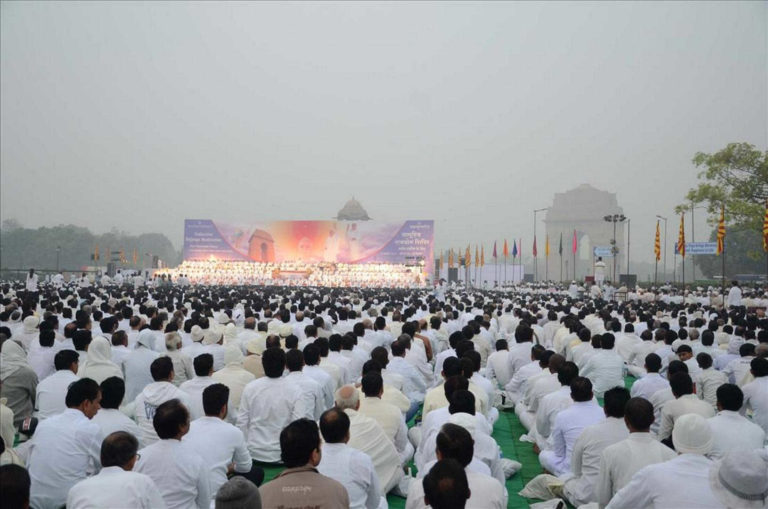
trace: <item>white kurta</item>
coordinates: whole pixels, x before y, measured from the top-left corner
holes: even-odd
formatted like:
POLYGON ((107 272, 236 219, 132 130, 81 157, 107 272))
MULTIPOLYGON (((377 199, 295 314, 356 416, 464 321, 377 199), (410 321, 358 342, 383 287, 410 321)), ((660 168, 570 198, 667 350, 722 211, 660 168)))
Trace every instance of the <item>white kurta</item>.
POLYGON ((624 360, 613 350, 600 350, 588 360, 579 374, 591 380, 596 397, 601 397, 608 390, 615 387, 624 387, 624 360))
POLYGON ((190 408, 190 397, 184 392, 169 382, 163 381, 158 381, 147 385, 144 389, 135 399, 135 408, 136 420, 141 432, 141 437, 138 437, 143 444, 150 444, 160 439, 159 438, 154 428, 153 421, 156 410, 161 404, 172 399, 179 399, 186 407, 190 408))
POLYGON ((574 402, 570 407, 559 412, 556 418, 551 439, 553 446, 551 450, 545 450, 540 453, 539 458, 543 468, 558 476, 570 471, 572 450, 577 438, 586 427, 600 422, 606 418, 602 408, 593 400, 588 402, 574 402))
POLYGON ((202 400, 202 394, 206 387, 218 382, 210 376, 196 376, 196 377, 181 384, 178 388, 187 394, 189 399, 188 407, 190 412, 190 419, 193 420, 201 417, 205 415, 202 400))
MULTIPOLYGON (((473 472, 466 470, 467 478, 470 491, 470 496, 465 505, 466 509, 502 509, 507 507, 507 499, 504 490, 497 480, 490 476, 473 472)), ((428 507, 424 502, 424 492, 422 482, 418 481, 410 483, 408 495, 406 501, 406 509, 424 509, 428 507)))
POLYGON ((727 376, 722 372, 710 367, 697 373, 693 378, 696 385, 696 393, 698 398, 703 400, 710 404, 713 408, 716 407, 716 403, 717 399, 716 394, 717 389, 723 384, 728 383, 727 376))
POLYGON ((666 462, 647 466, 636 473, 630 482, 616 494, 607 506, 608 509, 636 509, 640 508, 671 509, 693 508, 700 509, 723 509, 724 505, 717 500, 710 487, 709 472, 712 461, 701 455, 683 454, 666 462))
POLYGON ((662 408, 661 415, 661 422, 658 435, 660 440, 664 440, 672 435, 674 424, 679 417, 685 414, 694 413, 706 418, 713 417, 715 414, 714 409, 707 403, 697 398, 695 394, 686 394, 676 399, 666 402, 662 408))
POLYGON ((137 424, 120 410, 114 409, 101 408, 91 421, 99 426, 102 432, 102 436, 106 438, 110 434, 117 431, 124 431, 132 434, 139 442, 141 447, 143 444, 141 431, 137 424))
POLYGON ((66 408, 65 400, 69 385, 80 378, 67 368, 54 373, 40 382, 36 388, 36 397, 35 401, 36 411, 35 416, 42 420, 53 416, 62 413, 66 408))
POLYGON ((671 449, 657 441, 650 433, 631 433, 628 438, 606 448, 601 455, 599 471, 595 484, 595 495, 601 508, 606 506, 616 492, 628 484, 636 472, 648 465, 664 462, 676 457, 676 453, 671 449))
POLYGON ((188 509, 194 507, 201 509, 209 509, 211 502, 211 495, 209 489, 208 470, 202 458, 189 447, 178 440, 170 439, 158 441, 139 451, 140 458, 133 471, 147 475, 154 481, 168 509, 188 509))
POLYGON ((389 441, 380 425, 374 420, 351 409, 344 409, 350 419, 350 438, 348 445, 366 454, 371 458, 379 480, 379 484, 383 495, 396 486, 403 475, 400 457, 394 445, 389 441))
POLYGON ((761 426, 764 431, 768 434, 768 376, 764 376, 755 379, 754 381, 747 384, 742 388, 744 395, 744 404, 745 408, 750 409, 754 412, 754 422, 761 426))
POLYGON ((123 470, 121 467, 112 466, 103 468, 99 474, 79 482, 70 489, 66 504, 68 509, 92 509, 126 507, 142 509, 162 509, 166 507, 158 488, 149 476, 135 472, 123 470))
POLYGON ((669 388, 669 382, 658 373, 650 372, 633 383, 630 393, 632 397, 641 397, 650 401, 653 394, 662 389, 669 388))
POLYGON ((323 443, 321 461, 317 466, 318 472, 339 482, 345 487, 349 495, 350 509, 375 509, 381 505, 382 501, 381 490, 374 466, 370 457, 362 452, 343 443, 323 443))
POLYGON ((763 447, 766 435, 760 426, 734 411, 722 410, 714 417, 708 419, 713 435, 714 440, 712 449, 708 455, 711 459, 721 459, 728 451, 743 450, 753 450, 763 447))

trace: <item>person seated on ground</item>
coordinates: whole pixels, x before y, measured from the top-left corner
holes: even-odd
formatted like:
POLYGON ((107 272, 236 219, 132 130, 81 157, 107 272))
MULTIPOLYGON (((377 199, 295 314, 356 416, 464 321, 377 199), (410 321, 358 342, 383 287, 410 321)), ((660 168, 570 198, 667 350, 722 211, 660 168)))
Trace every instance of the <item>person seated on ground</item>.
POLYGON ((670 448, 656 440, 650 432, 650 427, 654 417, 653 406, 644 398, 635 397, 629 400, 625 406, 624 421, 629 432, 629 437, 605 448, 601 454, 598 474, 594 486, 595 497, 600 507, 604 508, 618 491, 629 483, 633 475, 645 466, 670 460, 676 456, 675 452, 670 448))
POLYGON ((282 429, 297 419, 313 417, 313 408, 308 408, 300 386, 292 383, 283 378, 286 361, 286 354, 278 347, 266 348, 261 359, 266 376, 248 383, 243 390, 238 416, 236 422, 246 439, 251 457, 259 462, 278 463, 281 457, 279 438, 282 429))
POLYGON ((574 362, 566 362, 558 371, 557 376, 561 386, 559 390, 545 395, 541 399, 536 415, 535 427, 529 432, 529 436, 533 434, 536 441, 536 446, 534 450, 537 454, 542 450, 547 449, 551 449, 554 445, 550 439, 552 431, 554 427, 555 419, 560 411, 571 406, 573 401, 570 387, 573 380, 579 376, 578 368, 574 362))
POLYGON ((756 424, 760 425, 768 436, 768 359, 759 357, 752 360, 750 364, 750 372, 754 377, 754 381, 744 385, 742 389, 744 396, 744 409, 753 412, 753 419, 756 424))
POLYGON ((215 497, 214 509, 262 509, 261 497, 257 486, 244 478, 239 476, 235 476, 222 485, 215 497))
POLYGON ((710 404, 711 406, 716 407, 717 399, 716 393, 718 388, 722 385, 728 382, 727 376, 723 373, 714 369, 712 356, 704 351, 696 355, 696 360, 700 368, 694 379, 696 387, 696 394, 698 398, 710 404))
POLYGON ((280 433, 279 437, 281 461, 287 468, 276 477, 259 489, 264 509, 272 509, 294 507, 319 507, 325 509, 345 509, 350 507, 350 499, 346 489, 341 483, 320 473, 316 469, 322 458, 320 436, 316 422, 307 419, 298 419, 287 425, 280 433))
POLYGON ((459 425, 448 423, 442 426, 435 439, 436 451, 436 461, 425 466, 430 469, 422 483, 417 482, 411 483, 406 502, 406 508, 410 509, 423 508, 427 507, 425 499, 424 488, 433 469, 444 461, 448 459, 457 461, 465 472, 471 495, 467 503, 470 507, 485 508, 497 508, 501 509, 507 507, 507 496, 504 486, 496 479, 484 473, 478 473, 470 467, 474 457, 475 442, 470 432, 459 425))
POLYGON ((26 418, 32 416, 35 405, 36 390, 38 383, 38 377, 28 363, 26 354, 22 346, 13 340, 5 340, 0 348, 0 397, 5 398, 7 406, 13 411, 14 419, 14 427, 18 428, 26 418))
POLYGON ((136 346, 124 360, 123 365, 124 378, 126 383, 126 390, 125 401, 133 401, 138 396, 147 385, 152 383, 153 379, 151 375, 151 364, 159 357, 159 353, 153 350, 153 346, 155 338, 153 332, 147 328, 139 332, 136 346))
MULTIPOLYGON (((671 387, 666 387, 655 392, 648 400, 654 407, 654 421, 651 428, 651 432, 655 435, 658 435, 661 422, 661 412, 664 405, 667 402, 675 399, 671 387)), ((679 360, 669 362, 667 373, 668 379, 680 372, 687 373, 687 365, 679 360)))
POLYGON ((212 376, 214 369, 214 357, 209 353, 202 353, 194 358, 193 362, 193 366, 195 373, 195 377, 188 380, 178 387, 188 396, 188 402, 184 402, 190 412, 190 416, 192 420, 196 419, 205 415, 202 400, 202 394, 205 388, 217 382, 212 376))
POLYGON ((288 373, 285 377, 286 381, 301 387, 303 396, 306 400, 305 404, 307 408, 311 410, 314 419, 318 419, 323 411, 327 409, 324 398, 323 389, 317 381, 310 376, 303 373, 304 363, 303 353, 297 349, 289 349, 286 354, 286 366, 288 373))
POLYGON ((620 355, 614 350, 615 338, 612 333, 606 333, 601 336, 601 350, 595 353, 584 365, 580 372, 581 376, 588 378, 592 381, 594 388, 595 396, 599 398, 609 389, 615 387, 623 387, 625 370, 624 366, 624 362, 620 355))
POLYGON ((698 399, 694 393, 694 386, 690 376, 686 373, 676 373, 670 377, 670 386, 675 399, 664 403, 661 414, 661 423, 658 436, 661 441, 667 440, 672 436, 672 432, 676 421, 682 415, 694 413, 700 415, 705 418, 709 418, 715 415, 714 409, 707 403, 698 399))
POLYGON ((597 496, 595 490, 598 477, 602 452, 608 447, 627 438, 629 433, 624 421, 626 405, 630 398, 629 391, 624 388, 612 388, 605 393, 603 409, 606 417, 605 421, 586 427, 575 441, 571 458, 571 467, 572 477, 564 477, 563 495, 573 505, 577 507, 586 504, 597 502, 597 496))
POLYGON ((100 468, 100 449, 103 438, 99 426, 90 421, 100 408, 101 394, 98 383, 88 378, 75 381, 68 388, 65 402, 67 407, 65 411, 40 422, 29 444, 27 464, 31 480, 31 506, 37 509, 58 508, 64 505, 70 488, 83 479, 98 472, 100 468))
POLYGON ((88 347, 88 355, 85 361, 79 364, 78 376, 82 378, 90 378, 99 383, 106 379, 114 376, 122 378, 123 374, 122 369, 112 362, 111 346, 108 340, 101 336, 96 336, 91 342, 88 347))
POLYGON ((0 486, 2 486, 2 495, 3 507, 10 509, 29 509, 31 500, 30 495, 30 488, 31 482, 29 473, 24 467, 14 464, 0 465, 0 486))
POLYGON ((360 401, 359 413, 375 419, 395 446, 404 465, 413 457, 414 447, 409 441, 407 427, 403 415, 397 407, 382 400, 383 390, 383 380, 380 374, 374 371, 366 374, 362 379, 362 390, 365 396, 360 401))
POLYGON ((77 375, 79 358, 78 354, 73 350, 61 350, 54 356, 54 364, 56 372, 44 379, 37 385, 35 402, 36 408, 34 415, 42 420, 61 413, 66 410, 65 398, 70 384, 80 379, 77 375))
POLYGON ((100 427, 103 436, 107 436, 115 432, 120 431, 128 432, 138 439, 142 437, 141 431, 137 424, 119 409, 122 403, 125 392, 125 383, 121 378, 115 377, 109 377, 100 384, 101 396, 100 408, 91 421, 100 427))
POLYGON ((534 376, 542 372, 544 368, 541 365, 541 359, 546 351, 544 347, 540 345, 534 345, 531 349, 531 361, 520 368, 510 379, 504 387, 505 392, 504 397, 513 404, 517 403, 522 397, 526 390, 529 380, 534 376))
MULTIPOLYGON (((441 374, 443 379, 441 383, 435 387, 431 388, 426 394, 422 410, 422 421, 426 420, 431 412, 441 408, 447 408, 449 401, 446 396, 444 386, 445 382, 448 378, 462 374, 462 364, 459 358, 455 357, 450 357, 445 360, 441 374)), ((484 390, 473 383, 469 381, 470 390, 474 393, 482 395, 484 390)), ((477 410, 483 414, 480 399, 477 397, 477 410)))
POLYGON ((189 432, 183 437, 182 442, 190 447, 203 459, 209 470, 210 493, 213 497, 226 481, 228 474, 242 475, 257 485, 261 484, 264 476, 264 469, 254 466, 246 445, 245 438, 240 430, 226 421, 228 410, 229 390, 226 385, 215 383, 205 388, 203 392, 203 403, 205 416, 194 420, 190 423, 189 432))
POLYGON ((166 355, 172 359, 174 367, 174 385, 179 386, 185 382, 192 379, 195 375, 192 358, 187 355, 182 349, 182 338, 178 331, 165 333, 166 355))
POLYGON ((535 425, 536 415, 541 399, 546 395, 560 389, 561 385, 558 379, 558 371, 566 361, 562 355, 554 354, 550 351, 546 351, 540 362, 548 369, 543 369, 542 373, 533 377, 529 381, 528 386, 522 400, 515 404, 515 413, 526 430, 530 430, 535 425))
POLYGON ((155 410, 152 421, 158 440, 138 452, 140 458, 133 470, 146 475, 154 481, 165 504, 168 509, 178 509, 194 507, 201 509, 209 509, 211 501, 209 475, 209 470, 203 459, 193 448, 182 442, 182 438, 188 433, 190 427, 189 412, 180 399, 171 399, 160 404, 155 410))
POLYGON ((151 478, 146 475, 132 471, 138 459, 138 441, 133 434, 123 431, 117 431, 107 435, 101 446, 100 455, 102 469, 99 473, 75 484, 69 491, 66 504, 68 509, 74 509, 98 507, 126 507, 146 509, 166 508, 165 504, 157 486, 151 478))
POLYGON ((659 374, 662 366, 661 358, 655 353, 646 355, 644 367, 646 374, 641 378, 633 383, 631 390, 632 397, 642 397, 648 400, 652 397, 655 392, 669 387, 669 382, 659 374))
POLYGON ((720 459, 727 453, 731 451, 752 450, 763 447, 766 435, 760 426, 738 413, 742 407, 744 398, 742 390, 736 384, 723 384, 717 390, 717 415, 708 419, 713 435, 713 444, 712 449, 708 456, 715 460, 720 459))
POLYGON ((236 344, 228 344, 225 348, 225 364, 224 368, 213 373, 212 379, 217 382, 226 385, 229 389, 230 393, 230 397, 228 405, 228 421, 234 423, 236 419, 243 390, 245 386, 256 378, 252 373, 245 369, 243 364, 244 358, 241 350, 236 344))
POLYGON ((719 508, 724 506, 717 500, 712 490, 708 473, 713 462, 705 456, 711 451, 713 439, 709 424, 705 418, 696 414, 687 414, 679 417, 671 435, 679 456, 664 462, 649 465, 636 472, 632 477, 631 481, 616 493, 607 505, 607 509, 668 508, 719 508))
POLYGON ((679 359, 683 362, 688 366, 688 373, 694 378, 699 373, 701 369, 693 355, 693 351, 690 345, 684 344, 678 346, 676 353, 679 359))
POLYGON ((509 351, 508 344, 506 339, 498 339, 495 344, 496 351, 491 353, 488 358, 486 364, 486 376, 493 382, 495 389, 504 389, 511 379, 511 375, 509 369, 509 351))
POLYGON ((345 412, 337 408, 331 408, 323 413, 320 419, 320 429, 324 442, 321 459, 317 467, 318 472, 337 481, 343 485, 347 491, 350 501, 350 509, 383 509, 387 507, 386 498, 382 496, 377 474, 372 461, 368 455, 349 446, 350 432, 350 420, 345 412))
POLYGON ((555 419, 552 434, 552 449, 543 450, 539 455, 539 460, 543 468, 547 471, 558 477, 570 472, 573 447, 577 438, 586 427, 604 420, 605 416, 603 411, 598 404, 594 397, 590 380, 582 376, 574 378, 570 385, 571 397, 573 401, 571 406, 559 412, 555 419))
POLYGON ((138 437, 142 444, 150 444, 158 440, 153 421, 156 409, 163 403, 172 399, 178 399, 189 409, 190 399, 188 394, 175 386, 172 382, 174 374, 172 360, 164 356, 154 360, 149 368, 154 382, 146 386, 136 398, 133 405, 136 421, 141 431, 141 437, 138 437))

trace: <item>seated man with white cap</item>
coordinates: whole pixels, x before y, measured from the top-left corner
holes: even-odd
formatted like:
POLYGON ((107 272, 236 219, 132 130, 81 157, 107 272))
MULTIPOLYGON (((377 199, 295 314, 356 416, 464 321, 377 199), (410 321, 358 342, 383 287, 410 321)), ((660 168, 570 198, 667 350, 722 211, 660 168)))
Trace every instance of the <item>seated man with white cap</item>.
POLYGON ((713 439, 709 424, 705 418, 696 414, 687 414, 679 417, 676 422, 672 434, 678 456, 668 461, 647 466, 637 472, 626 486, 615 494, 606 509, 669 508, 715 508, 720 509, 724 507, 719 501, 712 490, 709 478, 709 470, 713 463, 705 455, 711 451, 713 439))
POLYGON ((768 507, 768 452, 764 449, 734 451, 727 453, 723 459, 714 463, 710 468, 709 473, 710 486, 716 497, 725 507, 745 509, 756 509, 768 507))

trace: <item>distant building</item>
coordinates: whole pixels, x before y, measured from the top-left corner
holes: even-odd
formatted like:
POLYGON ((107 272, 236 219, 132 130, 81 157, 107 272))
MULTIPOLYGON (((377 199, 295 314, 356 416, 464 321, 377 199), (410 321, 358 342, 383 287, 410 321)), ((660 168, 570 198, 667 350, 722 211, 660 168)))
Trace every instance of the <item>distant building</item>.
POLYGON ((335 219, 342 221, 366 221, 371 220, 366 211, 358 201, 353 196, 339 211, 335 219))

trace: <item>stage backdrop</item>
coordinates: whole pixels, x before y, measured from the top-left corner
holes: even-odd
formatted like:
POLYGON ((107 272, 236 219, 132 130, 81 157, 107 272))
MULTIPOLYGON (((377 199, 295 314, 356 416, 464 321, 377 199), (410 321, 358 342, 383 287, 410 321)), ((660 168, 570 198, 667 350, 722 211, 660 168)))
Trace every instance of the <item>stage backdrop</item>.
POLYGON ((281 221, 243 224, 225 223, 210 220, 188 219, 185 223, 184 260, 204 260, 213 257, 222 260, 235 260, 273 262, 301 260, 312 263, 327 262, 361 263, 378 262, 417 264, 423 260, 426 272, 432 274, 434 262, 433 256, 434 220, 409 220, 401 223, 332 221, 281 221))

